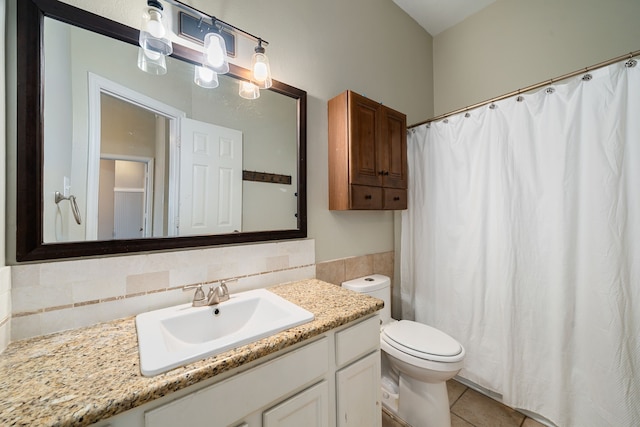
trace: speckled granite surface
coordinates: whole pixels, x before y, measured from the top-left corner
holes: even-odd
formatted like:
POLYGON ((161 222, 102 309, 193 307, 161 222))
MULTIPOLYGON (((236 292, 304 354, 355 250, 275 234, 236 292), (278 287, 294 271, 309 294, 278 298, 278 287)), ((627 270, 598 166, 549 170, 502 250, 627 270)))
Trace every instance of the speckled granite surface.
POLYGON ((140 374, 136 331, 134 317, 122 319, 89 327, 12 343, 0 357, 0 426, 83 426, 107 418, 247 363, 372 313, 383 307, 382 301, 345 290, 337 286, 313 279, 273 287, 268 289, 314 313, 315 320, 259 341, 151 378, 144 377, 140 374))

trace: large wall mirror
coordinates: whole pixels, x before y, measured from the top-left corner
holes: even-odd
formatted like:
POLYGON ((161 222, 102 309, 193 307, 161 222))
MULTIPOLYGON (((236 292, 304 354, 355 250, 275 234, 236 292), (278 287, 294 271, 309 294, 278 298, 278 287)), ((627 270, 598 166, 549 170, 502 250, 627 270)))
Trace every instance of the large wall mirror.
POLYGON ((219 87, 209 90, 193 84, 194 68, 202 56, 197 51, 175 44, 173 56, 167 58, 167 75, 150 75, 137 68, 139 31, 54 0, 27 0, 18 2, 18 38, 17 261, 25 261, 193 247, 306 237, 306 92, 277 81, 255 101, 238 97, 238 82, 247 79, 248 70, 232 65, 229 73, 220 77, 219 87))

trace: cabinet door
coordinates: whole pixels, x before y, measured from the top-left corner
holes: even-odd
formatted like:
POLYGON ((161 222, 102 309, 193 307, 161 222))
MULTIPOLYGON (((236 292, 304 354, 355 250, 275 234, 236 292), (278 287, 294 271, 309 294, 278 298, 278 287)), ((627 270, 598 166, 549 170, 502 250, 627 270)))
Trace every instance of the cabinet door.
POLYGON ((380 352, 377 351, 336 372, 337 394, 337 427, 381 427, 381 414, 380 397, 381 391, 380 380, 381 376, 380 367, 380 352))
POLYGON ((379 148, 378 162, 378 168, 382 173, 382 186, 389 188, 407 189, 407 162, 406 119, 405 115, 389 108, 382 107, 382 136, 379 148))
POLYGON ((351 184, 374 186, 380 186, 382 179, 378 169, 377 150, 377 145, 380 138, 381 125, 380 120, 380 105, 374 101, 349 91, 349 119, 350 141, 350 178, 351 184))
POLYGON ((327 427, 329 424, 328 419, 329 409, 328 402, 329 390, 327 380, 322 382, 292 397, 263 413, 263 427, 298 427, 302 426, 315 427, 327 427))

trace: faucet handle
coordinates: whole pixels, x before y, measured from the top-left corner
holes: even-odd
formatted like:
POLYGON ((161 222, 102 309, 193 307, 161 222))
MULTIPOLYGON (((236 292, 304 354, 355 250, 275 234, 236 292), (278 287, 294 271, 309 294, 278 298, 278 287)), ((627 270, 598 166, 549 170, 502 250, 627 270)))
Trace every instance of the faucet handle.
POLYGON ((193 307, 197 307, 202 306, 207 304, 207 299, 204 292, 202 288, 202 284, 195 284, 193 285, 189 285, 182 288, 183 291, 187 291, 195 288, 196 290, 193 297, 192 304, 193 307))
POLYGON ((229 292, 226 282, 221 282, 221 283, 218 289, 219 289, 219 296, 221 300, 228 300, 229 298, 229 292))
POLYGON ((209 305, 214 305, 219 303, 225 301, 229 300, 229 292, 227 287, 225 283, 221 282, 219 286, 210 287, 207 299, 209 305))

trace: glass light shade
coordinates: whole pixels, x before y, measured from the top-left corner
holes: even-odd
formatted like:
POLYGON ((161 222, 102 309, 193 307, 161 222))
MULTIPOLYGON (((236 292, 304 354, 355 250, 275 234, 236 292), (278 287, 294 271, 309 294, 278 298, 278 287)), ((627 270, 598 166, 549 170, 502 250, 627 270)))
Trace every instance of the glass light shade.
POLYGON ((229 70, 226 45, 224 38, 219 33, 209 33, 205 36, 204 43, 204 49, 206 65, 218 74, 226 74, 229 70))
POLYGON ((252 79, 253 83, 257 85, 261 89, 267 89, 272 86, 272 82, 270 70, 269 61, 266 55, 262 53, 257 52, 252 55, 252 79))
POLYGON ((139 38, 139 45, 144 49, 157 52, 163 55, 170 55, 173 51, 171 42, 167 37, 167 33, 162 21, 162 13, 156 8, 150 7, 143 15, 139 38))
POLYGON ((157 75, 163 75, 167 73, 166 61, 165 56, 158 52, 144 49, 140 47, 138 50, 138 68, 150 74, 157 75))
POLYGON ((218 75, 211 69, 207 67, 203 66, 195 66, 195 70, 194 81, 198 86, 205 88, 212 89, 218 87, 219 83, 218 79, 218 75))
POLYGON ((256 99, 260 97, 260 92, 258 86, 251 82, 241 80, 239 83, 239 96, 246 99, 256 99))

